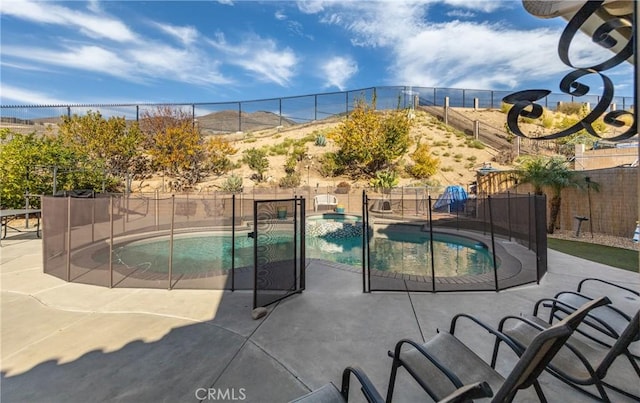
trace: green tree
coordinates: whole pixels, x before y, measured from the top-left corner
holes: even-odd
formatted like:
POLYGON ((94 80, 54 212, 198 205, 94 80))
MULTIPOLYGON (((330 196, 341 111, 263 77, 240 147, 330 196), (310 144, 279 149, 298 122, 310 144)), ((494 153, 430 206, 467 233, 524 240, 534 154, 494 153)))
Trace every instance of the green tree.
POLYGON ((145 157, 142 153, 142 145, 143 137, 137 123, 128 124, 124 117, 111 117, 107 120, 98 112, 88 111, 86 115, 62 116, 62 122, 59 127, 58 135, 64 146, 72 150, 76 153, 86 155, 92 162, 93 166, 102 167, 104 174, 112 175, 122 179, 147 175, 148 164, 144 161, 145 157))
POLYGON ((263 149, 250 148, 244 151, 243 162, 247 164, 255 173, 253 176, 257 182, 261 182, 265 180, 264 174, 269 167, 269 161, 267 158, 267 152, 263 149))
POLYGON ((534 193, 540 195, 544 194, 544 188, 550 190, 550 220, 548 224, 547 232, 551 234, 554 232, 561 205, 561 194, 563 189, 570 187, 582 188, 586 183, 573 171, 568 168, 565 160, 561 158, 535 157, 524 161, 521 167, 517 172, 518 179, 522 183, 530 183, 534 188, 534 193))
POLYGON ((191 115, 180 109, 176 109, 166 106, 160 106, 153 110, 143 112, 140 121, 140 127, 145 136, 145 141, 154 166, 176 179, 174 188, 183 189, 199 182, 207 174, 207 165, 203 163, 205 159, 205 148, 203 139, 198 128, 194 123, 191 115))
POLYGON ((373 177, 376 172, 390 167, 395 160, 406 152, 410 144, 409 132, 410 128, 410 121, 406 112, 402 110, 397 110, 385 113, 379 113, 362 101, 358 101, 354 109, 350 114, 348 118, 329 134, 339 148, 336 154, 336 160, 342 167, 342 171, 347 170, 353 177, 373 177))
POLYGON ((118 182, 105 178, 102 168, 94 163, 85 153, 79 153, 77 149, 67 146, 60 138, 52 136, 39 136, 34 133, 28 134, 13 133, 5 130, 0 137, 0 158, 3 162, 0 166, 0 203, 4 207, 16 208, 24 207, 25 202, 24 197, 25 193, 38 194, 51 194, 54 187, 54 171, 57 190, 68 190, 80 188, 115 190, 118 182))

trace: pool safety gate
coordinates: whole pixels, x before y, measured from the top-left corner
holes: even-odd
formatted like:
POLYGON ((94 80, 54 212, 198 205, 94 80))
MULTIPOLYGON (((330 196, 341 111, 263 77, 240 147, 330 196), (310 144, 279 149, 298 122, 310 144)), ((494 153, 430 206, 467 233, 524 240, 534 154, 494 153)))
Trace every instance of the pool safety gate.
MULTIPOLYGON (((497 291, 533 282, 538 283, 547 270, 546 199, 544 195, 502 193, 480 198, 470 198, 452 208, 436 208, 431 197, 427 198, 427 214, 409 219, 393 213, 399 206, 395 200, 387 199, 389 210, 380 210, 383 199, 373 200, 363 191, 362 212, 364 229, 362 243, 362 282, 363 292, 378 291, 420 291, 431 292, 454 291, 497 291), (437 252, 441 246, 434 247, 434 234, 453 235, 484 249, 492 259, 492 269, 489 273, 466 275, 442 274, 443 270, 450 274, 459 261, 472 259, 464 256, 455 257, 453 262, 448 254, 437 252), (401 268, 393 267, 382 270, 374 263, 392 255, 401 256, 400 262, 413 259, 417 249, 429 255, 421 273, 404 274, 401 268), (385 237, 395 229, 415 232, 416 238, 428 238, 427 246, 418 241, 393 245, 383 242, 385 237)), ((446 243, 445 247, 458 248, 462 246, 446 243)))
POLYGON ((253 231, 248 235, 254 239, 254 290, 253 307, 263 307, 305 290, 305 199, 296 197, 292 199, 276 200, 254 200, 253 231))

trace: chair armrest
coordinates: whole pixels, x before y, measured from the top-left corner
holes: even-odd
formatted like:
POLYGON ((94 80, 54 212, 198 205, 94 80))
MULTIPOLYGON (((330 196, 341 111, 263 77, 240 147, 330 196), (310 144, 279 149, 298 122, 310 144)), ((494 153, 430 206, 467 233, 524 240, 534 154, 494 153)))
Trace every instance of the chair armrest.
MULTIPOLYGON (((525 317, 519 316, 509 315, 500 320, 499 326, 499 330, 503 331, 505 323, 509 320, 518 321, 533 328, 534 329, 541 332, 547 329, 525 317)), ((582 363, 589 373, 593 373, 594 371, 590 362, 580 350, 572 345, 569 340, 564 343, 563 347, 572 352, 582 363)), ((524 345, 513 337, 512 340, 524 350, 529 346, 524 345)), ((548 364, 550 368, 556 368, 553 361, 548 364)))
MULTIPOLYGON (((425 350, 421 345, 414 341, 409 339, 403 339, 396 343, 394 352, 388 351, 389 356, 396 359, 401 360, 401 349, 403 344, 408 344, 412 346, 426 358, 439 370, 451 381, 455 388, 460 388, 464 386, 460 379, 451 371, 445 366, 435 357, 425 350)), ((429 389, 424 383, 417 379, 416 379, 421 386, 427 390, 429 389)))
POLYGON ((439 400, 438 403, 460 403, 467 402, 472 399, 475 399, 493 396, 493 392, 491 388, 488 383, 483 381, 472 384, 466 385, 458 389, 454 392, 448 396, 443 399, 439 400))
MULTIPOLYGON (((549 323, 551 323, 556 311, 560 311, 568 315, 580 308, 564 302, 556 298, 544 298, 537 301, 534 307, 533 315, 538 317, 538 311, 541 304, 546 308, 550 308, 549 323)), ((586 316, 591 320, 598 323, 585 323, 588 325, 614 338, 618 338, 619 336, 618 332, 610 326, 607 322, 590 312, 586 316)), ((611 305, 607 305, 603 307, 618 315, 619 315, 627 321, 631 321, 631 318, 623 312, 611 305)), ((570 293, 581 297, 592 302, 593 298, 571 291, 567 291, 556 294, 557 297, 564 293, 570 293)))
POLYGON ((450 333, 455 336, 455 329, 458 319, 465 318, 470 320, 484 329, 501 341, 508 345, 519 357, 524 350, 519 346, 514 343, 511 338, 502 333, 500 329, 496 329, 485 323, 473 316, 468 314, 461 313, 454 316, 452 319, 450 327, 450 333))
POLYGON ((353 374, 360 383, 362 392, 369 403, 384 403, 384 400, 366 374, 360 367, 354 366, 349 366, 344 369, 342 379, 341 393, 346 400, 348 401, 350 385, 350 375, 353 374))
POLYGON ((640 292, 631 289, 611 282, 604 280, 596 278, 587 278, 582 280, 581 280, 578 285, 577 292, 581 292, 582 287, 586 282, 591 281, 599 282, 619 289, 627 291, 631 293, 636 296, 640 296, 640 292))

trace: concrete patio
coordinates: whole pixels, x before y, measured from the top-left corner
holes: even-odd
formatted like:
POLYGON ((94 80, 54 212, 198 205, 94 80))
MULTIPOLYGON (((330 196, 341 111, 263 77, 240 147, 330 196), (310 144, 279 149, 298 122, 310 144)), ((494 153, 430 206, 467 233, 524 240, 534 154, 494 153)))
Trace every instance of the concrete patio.
MULTIPOLYGON (((78 402, 82 401, 169 402, 221 401, 286 402, 330 381, 339 386, 342 369, 348 365, 360 365, 384 395, 392 361, 386 354, 400 338, 427 339, 439 329, 447 329, 452 315, 461 312, 473 314, 493 325, 506 314, 531 313, 534 302, 562 290, 575 289, 579 280, 586 277, 598 277, 637 289, 640 285, 638 274, 582 260, 550 250, 548 272, 541 283, 500 292, 452 293, 361 293, 361 274, 313 263, 307 270, 307 290, 270 307, 268 316, 255 321, 250 318, 252 293, 202 290, 112 289, 66 282, 42 273, 42 244, 33 234, 21 234, 1 241, 1 343, 2 373, 0 399, 4 402, 78 402)), ((549 402, 586 402, 594 400, 545 373, 539 378, 549 402)), ((455 332, 485 357, 491 356, 492 338, 478 328, 463 326, 455 332)), ((400 402, 429 401, 428 396, 402 371, 394 398, 400 402)), ((620 358, 607 378, 640 394, 639 381, 626 362, 620 358)), ((640 301, 610 294, 616 304, 629 311, 637 309, 640 301)), ((498 368, 503 372, 513 364, 515 358, 502 349, 498 368)), ((615 402, 632 401, 612 391, 611 396, 615 402)))

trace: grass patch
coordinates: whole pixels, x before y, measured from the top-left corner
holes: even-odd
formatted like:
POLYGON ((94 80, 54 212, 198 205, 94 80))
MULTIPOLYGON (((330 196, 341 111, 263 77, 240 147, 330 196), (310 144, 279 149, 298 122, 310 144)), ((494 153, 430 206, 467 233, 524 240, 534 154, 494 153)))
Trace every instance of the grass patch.
POLYGON ((638 272, 638 266, 639 262, 638 251, 590 243, 574 241, 552 238, 548 238, 548 247, 561 252, 588 260, 627 270, 634 272, 638 272))

